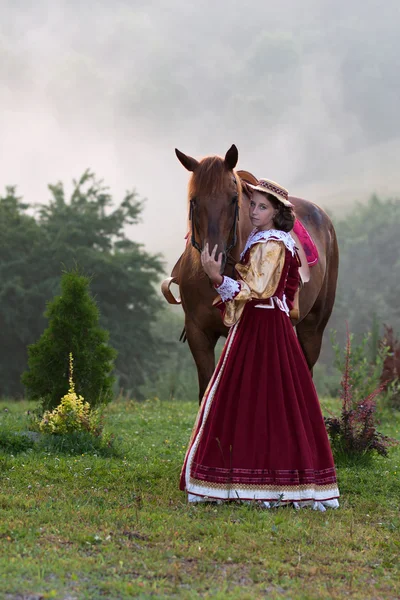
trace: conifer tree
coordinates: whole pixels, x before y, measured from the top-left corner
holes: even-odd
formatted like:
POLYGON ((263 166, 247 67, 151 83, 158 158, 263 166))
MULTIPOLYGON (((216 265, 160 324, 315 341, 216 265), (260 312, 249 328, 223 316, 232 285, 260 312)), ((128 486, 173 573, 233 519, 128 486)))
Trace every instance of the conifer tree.
POLYGON ((109 343, 118 351, 114 373, 120 390, 132 397, 140 398, 142 384, 159 366, 163 349, 157 330, 151 326, 164 304, 158 292, 158 282, 164 270, 161 256, 147 252, 143 245, 134 241, 133 226, 140 222, 144 203, 135 191, 127 191, 120 200, 114 197, 93 172, 87 171, 73 183, 71 194, 67 194, 61 182, 49 186, 50 195, 45 204, 34 205, 18 197, 15 187, 8 187, 5 194, 0 193, 0 345, 3 350, 0 354, 0 396, 8 398, 24 397, 25 393, 20 376, 27 368, 27 347, 38 340, 47 325, 44 315, 46 303, 60 293, 60 268, 69 271, 78 265, 82 272, 91 274, 90 288, 100 311, 100 325, 110 332, 109 343))
POLYGON ((22 381, 26 388, 28 399, 40 401, 43 411, 55 408, 68 390, 69 356, 72 351, 74 358, 74 372, 76 392, 94 407, 100 404, 109 402, 112 398, 112 386, 114 379, 111 373, 117 352, 107 344, 108 332, 99 326, 99 311, 89 289, 90 279, 75 270, 63 273, 61 280, 61 294, 48 303, 45 315, 50 323, 37 342, 28 347, 28 370, 22 375, 22 381))

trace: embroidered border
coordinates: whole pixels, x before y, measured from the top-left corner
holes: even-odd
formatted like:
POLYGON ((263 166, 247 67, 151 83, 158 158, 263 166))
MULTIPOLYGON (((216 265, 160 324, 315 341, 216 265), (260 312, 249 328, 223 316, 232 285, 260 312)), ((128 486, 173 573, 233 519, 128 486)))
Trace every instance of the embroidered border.
POLYGON ((238 468, 212 467, 204 466, 198 463, 193 463, 195 467, 201 468, 203 470, 219 472, 228 475, 231 473, 242 474, 263 474, 272 475, 276 474, 281 475, 286 475, 301 474, 302 476, 319 475, 335 474, 335 467, 328 467, 324 469, 317 470, 313 469, 279 469, 275 470, 269 469, 256 469, 238 468))
POLYGON ((261 484, 257 485, 253 484, 240 483, 240 485, 234 486, 232 484, 211 482, 207 481, 207 482, 191 477, 190 479, 190 483, 195 486, 209 488, 217 490, 230 490, 235 489, 235 487, 246 490, 275 491, 279 493, 286 491, 294 491, 298 490, 301 491, 308 490, 323 491, 336 490, 337 486, 331 483, 319 485, 315 483, 290 485, 286 484, 281 485, 277 484, 261 484))
POLYGON ((286 200, 288 200, 288 193, 285 189, 273 184, 269 181, 265 180, 262 179, 257 182, 257 186, 260 186, 270 190, 274 192, 286 200))
POLYGON ((336 483, 336 472, 334 467, 329 467, 321 470, 307 469, 278 470, 264 469, 232 468, 228 469, 223 467, 211 467, 193 462, 193 469, 194 477, 200 480, 213 481, 216 483, 239 483, 244 482, 265 485, 297 485, 301 484, 308 485, 319 485, 332 484, 336 483))
POLYGON ((225 472, 221 469, 214 469, 198 465, 194 465, 192 471, 192 477, 207 484, 223 485, 236 485, 240 487, 243 485, 266 486, 279 486, 286 485, 292 487, 303 485, 307 486, 336 485, 336 475, 334 467, 323 472, 309 470, 308 472, 292 470, 294 471, 258 471, 233 469, 225 472))
POLYGON ((320 486, 314 484, 291 486, 283 486, 273 485, 268 486, 244 484, 236 485, 224 485, 206 482, 190 478, 186 487, 188 493, 199 496, 223 500, 255 500, 289 502, 294 501, 298 502, 303 501, 315 501, 322 502, 337 499, 340 495, 337 486, 331 484, 320 486))

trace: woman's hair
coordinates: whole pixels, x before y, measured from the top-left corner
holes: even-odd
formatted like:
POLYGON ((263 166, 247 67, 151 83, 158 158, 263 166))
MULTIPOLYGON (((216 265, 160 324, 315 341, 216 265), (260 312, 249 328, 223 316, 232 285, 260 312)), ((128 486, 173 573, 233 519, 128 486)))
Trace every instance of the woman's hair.
POLYGON ((295 216, 293 208, 294 207, 286 206, 278 200, 271 194, 266 194, 269 200, 275 209, 278 209, 278 213, 276 215, 273 220, 274 225, 276 229, 288 232, 292 230, 294 225, 295 220, 295 216))

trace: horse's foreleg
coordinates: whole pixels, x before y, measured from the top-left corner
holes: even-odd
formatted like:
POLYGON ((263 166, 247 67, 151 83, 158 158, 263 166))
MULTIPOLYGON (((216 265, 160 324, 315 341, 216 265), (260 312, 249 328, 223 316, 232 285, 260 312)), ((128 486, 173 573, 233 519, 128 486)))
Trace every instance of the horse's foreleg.
POLYGON ((187 340, 197 368, 199 387, 199 404, 201 401, 215 368, 215 346, 218 340, 218 336, 205 331, 201 329, 191 320, 186 320, 185 325, 187 340))

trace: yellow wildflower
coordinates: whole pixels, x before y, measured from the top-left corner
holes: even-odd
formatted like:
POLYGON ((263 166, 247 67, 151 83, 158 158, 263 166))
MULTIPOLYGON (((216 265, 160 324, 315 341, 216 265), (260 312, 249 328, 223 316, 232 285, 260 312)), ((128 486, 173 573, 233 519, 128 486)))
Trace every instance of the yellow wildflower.
POLYGON ((101 431, 100 422, 100 414, 98 410, 92 411, 88 402, 85 401, 82 395, 77 395, 75 391, 75 384, 73 378, 73 356, 71 352, 69 355, 69 388, 68 393, 63 396, 58 406, 52 411, 46 411, 43 415, 39 425, 40 432, 55 434, 64 434, 76 431, 84 430, 89 431, 98 435, 101 431))

